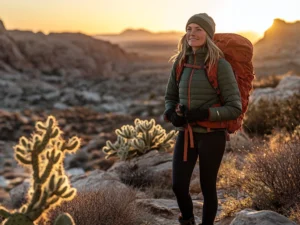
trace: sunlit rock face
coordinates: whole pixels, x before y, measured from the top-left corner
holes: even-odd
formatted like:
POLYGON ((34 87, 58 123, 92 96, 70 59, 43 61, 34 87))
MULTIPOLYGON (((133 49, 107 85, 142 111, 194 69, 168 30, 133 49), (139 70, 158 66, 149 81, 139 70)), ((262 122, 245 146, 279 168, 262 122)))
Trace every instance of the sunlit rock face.
POLYGON ((300 38, 300 21, 292 23, 288 23, 284 21, 279 19, 275 19, 272 26, 264 32, 264 37, 260 40, 254 45, 254 58, 253 60, 255 69, 258 76, 262 75, 283 74, 287 72, 292 71, 299 74, 300 72, 300 46, 299 42, 300 38))
POLYGON ((35 33, 31 31, 7 30, 0 19, 0 70, 11 73, 12 71, 25 72, 35 74, 52 74, 64 76, 111 76, 128 71, 132 61, 137 58, 134 54, 130 54, 126 52, 118 46, 107 41, 100 40, 80 33, 51 33, 47 35, 41 32, 35 33))

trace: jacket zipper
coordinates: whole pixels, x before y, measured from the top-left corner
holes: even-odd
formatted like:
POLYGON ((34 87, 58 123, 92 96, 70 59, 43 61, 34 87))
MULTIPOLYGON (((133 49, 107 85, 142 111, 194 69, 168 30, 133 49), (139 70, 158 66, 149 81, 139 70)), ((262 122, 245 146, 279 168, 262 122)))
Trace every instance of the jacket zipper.
MULTIPOLYGON (((190 75, 189 79, 188 92, 188 108, 190 111, 191 97, 191 83, 194 72, 195 69, 193 68, 190 75)), ((194 54, 194 60, 193 65, 195 65, 196 57, 195 52, 194 54)))

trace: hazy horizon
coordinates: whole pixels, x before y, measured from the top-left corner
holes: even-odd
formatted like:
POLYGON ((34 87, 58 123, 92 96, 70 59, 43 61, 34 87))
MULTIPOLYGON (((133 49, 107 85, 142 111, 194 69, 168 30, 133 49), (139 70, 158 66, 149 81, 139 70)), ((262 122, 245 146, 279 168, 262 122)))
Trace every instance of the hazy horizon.
POLYGON ((8 30, 30 30, 34 32, 42 32, 46 34, 53 32, 70 32, 74 33, 78 32, 93 36, 100 34, 115 34, 120 33, 126 29, 145 29, 155 33, 169 31, 184 32, 185 24, 189 17, 200 12, 205 12, 214 18, 216 25, 216 32, 254 32, 262 35, 265 30, 270 27, 276 17, 288 22, 292 22, 300 20, 298 9, 298 0, 286 0, 284 5, 278 0, 252 0, 250 4, 248 0, 213 0, 209 2, 196 0, 189 0, 182 7, 182 1, 178 0, 152 0, 151 2, 140 0, 129 0, 125 3, 121 0, 114 0, 109 2, 102 0, 87 0, 84 2, 77 0, 69 0, 61 1, 57 0, 47 1, 29 0, 25 1, 15 0, 11 0, 6 2, 0 2, 0 17, 8 30))

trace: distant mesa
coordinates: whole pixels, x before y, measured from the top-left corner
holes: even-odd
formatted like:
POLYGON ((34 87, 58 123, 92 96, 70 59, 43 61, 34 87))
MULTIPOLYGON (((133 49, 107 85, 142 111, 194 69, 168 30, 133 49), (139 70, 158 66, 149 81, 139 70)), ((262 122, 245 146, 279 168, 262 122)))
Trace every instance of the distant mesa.
POLYGON ((97 37, 118 37, 123 38, 121 37, 128 38, 126 37, 143 38, 149 38, 162 37, 160 38, 167 37, 174 37, 176 38, 183 35, 185 33, 176 31, 157 32, 152 32, 148 30, 142 28, 140 29, 133 29, 129 28, 119 33, 104 34, 98 34, 94 36, 97 37))
POLYGON ((153 33, 147 30, 143 29, 127 29, 125 30, 118 35, 125 36, 146 36, 153 35, 153 33))

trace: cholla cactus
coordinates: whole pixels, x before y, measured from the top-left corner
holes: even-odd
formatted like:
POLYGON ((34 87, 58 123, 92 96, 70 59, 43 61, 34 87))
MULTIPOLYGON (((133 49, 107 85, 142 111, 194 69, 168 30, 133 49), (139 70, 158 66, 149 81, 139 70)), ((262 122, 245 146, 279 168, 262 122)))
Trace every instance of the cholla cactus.
MULTIPOLYGON (((80 146, 80 139, 75 136, 70 139, 66 142, 61 136, 62 132, 58 126, 56 120, 53 116, 49 116, 45 123, 37 122, 35 126, 36 130, 33 134, 31 139, 27 139, 26 137, 21 137, 18 144, 14 147, 16 160, 23 166, 31 169, 33 174, 30 188, 28 192, 28 203, 24 204, 19 210, 11 211, 8 210, 3 207, 0 208, 0 215, 6 218, 3 224, 6 225, 35 225, 43 216, 45 218, 48 210, 58 205, 63 201, 68 201, 73 199, 76 194, 76 189, 71 188, 63 167, 63 160, 66 152, 72 153, 78 150, 80 146)), ((57 225, 62 224, 58 222, 57 225)))
POLYGON ((67 213, 62 213, 64 214, 59 215, 56 219, 54 223, 54 225, 74 225, 75 223, 72 217, 67 213))
POLYGON ((163 128, 159 125, 156 125, 154 119, 143 121, 139 119, 135 119, 134 123, 136 127, 129 125, 125 125, 115 131, 115 133, 118 135, 116 143, 112 143, 109 141, 106 142, 106 146, 102 149, 105 154, 107 154, 106 158, 111 158, 109 157, 115 156, 123 160, 131 159, 137 156, 142 155, 152 150, 156 149, 160 151, 165 151, 170 148, 171 148, 174 143, 173 137, 178 133, 174 131, 172 131, 167 134, 163 128))

